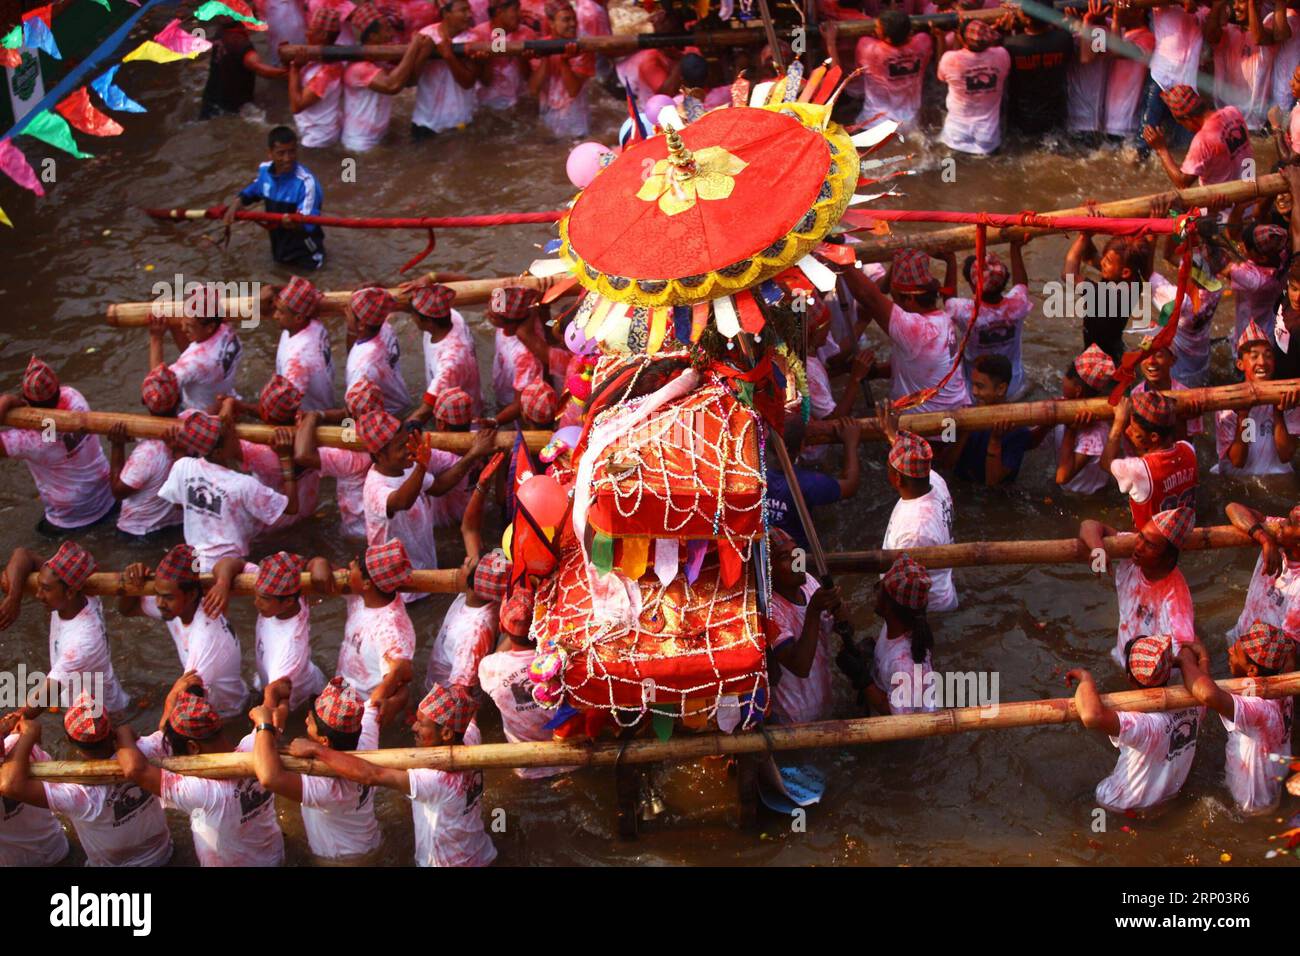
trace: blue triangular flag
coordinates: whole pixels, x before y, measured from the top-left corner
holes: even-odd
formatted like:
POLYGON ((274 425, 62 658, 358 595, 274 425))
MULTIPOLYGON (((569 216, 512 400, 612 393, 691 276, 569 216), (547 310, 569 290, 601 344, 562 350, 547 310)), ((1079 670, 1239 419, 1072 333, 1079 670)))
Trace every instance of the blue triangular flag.
POLYGON ((691 338, 693 312, 691 307, 686 305, 674 305, 672 315, 674 330, 676 340, 684 345, 690 344, 691 338))
POLYGON ((773 281, 769 279, 762 282, 759 286, 759 293, 767 305, 772 306, 779 304, 783 295, 781 288, 773 281))
POLYGON ((116 111, 143 113, 147 110, 128 96, 114 83, 114 78, 121 64, 113 66, 90 84, 107 108, 116 111))
POLYGON ((580 713, 577 709, 566 703, 562 703, 553 717, 544 725, 545 729, 552 730, 557 729, 573 717, 580 713))
POLYGON ((39 49, 55 59, 62 59, 61 53, 49 28, 39 16, 33 16, 31 19, 24 21, 24 46, 30 49, 39 49))
POLYGON ((558 238, 554 238, 546 243, 543 248, 543 252, 547 255, 557 253, 560 249, 563 241, 558 238))

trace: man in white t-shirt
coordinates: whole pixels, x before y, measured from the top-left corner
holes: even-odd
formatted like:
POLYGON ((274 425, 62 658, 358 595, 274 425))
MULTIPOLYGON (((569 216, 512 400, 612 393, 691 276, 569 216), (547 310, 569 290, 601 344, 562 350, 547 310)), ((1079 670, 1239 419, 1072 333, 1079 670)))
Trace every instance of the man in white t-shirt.
POLYGON ((1238 107, 1228 105, 1215 110, 1190 86, 1178 86, 1161 94, 1175 120, 1184 128, 1193 132, 1191 143, 1181 165, 1174 160, 1162 130, 1148 126, 1143 129, 1143 138, 1157 155, 1167 175, 1176 188, 1183 189, 1199 183, 1204 186, 1230 182, 1247 178, 1253 171, 1254 156, 1245 119, 1238 107))
MULTIPOLYGON (((196 854, 201 866, 262 867, 282 866, 284 856, 283 836, 276 817, 274 795, 253 778, 222 780, 186 776, 153 766, 138 746, 132 728, 125 726, 118 727, 116 759, 126 778, 150 794, 161 797, 163 808, 182 811, 189 817, 196 854)), ((261 724, 232 748, 225 739, 222 720, 205 698, 202 683, 196 674, 186 673, 175 683, 164 705, 160 728, 173 753, 178 756, 252 751, 255 733, 276 733, 272 723, 261 724)))
POLYGON ((276 353, 275 371, 288 379, 304 393, 302 408, 307 411, 325 411, 335 407, 332 348, 328 331, 317 315, 323 295, 310 281, 295 275, 275 297, 274 318, 282 330, 276 353))
POLYGON ((1229 645, 1258 621, 1281 628, 1288 633, 1300 633, 1300 506, 1294 507, 1286 517, 1270 517, 1242 503, 1230 502, 1224 510, 1233 527, 1249 536, 1260 545, 1260 553, 1254 568, 1243 607, 1235 626, 1226 633, 1229 645))
POLYGON ((827 719, 830 714, 832 683, 831 659, 833 650, 830 643, 835 614, 840 612, 842 605, 838 588, 821 586, 813 576, 801 570, 795 571, 793 557, 797 542, 781 528, 772 528, 769 532, 771 556, 772 590, 769 617, 775 627, 769 634, 769 651, 781 669, 772 689, 772 717, 774 722, 787 724, 808 723, 827 719))
MULTIPOLYGON (((342 80, 345 64, 318 62, 303 63, 295 60, 288 64, 288 96, 301 146, 305 148, 319 148, 337 145, 342 127, 342 80)), ((332 45, 337 43, 341 25, 341 10, 332 6, 320 6, 313 11, 307 27, 307 44, 312 45, 332 45)))
POLYGON ((418 76, 412 115, 412 139, 419 140, 443 131, 468 126, 479 104, 475 89, 478 82, 478 72, 472 60, 455 54, 451 44, 469 39, 465 34, 474 25, 474 15, 467 0, 435 0, 440 15, 439 22, 420 27, 411 37, 403 58, 391 74, 394 84, 408 85, 412 76, 418 76))
POLYGON ((475 552, 465 560, 466 586, 454 599, 446 614, 431 646, 425 684, 426 688, 436 683, 451 687, 462 687, 475 694, 479 688, 478 670, 480 661, 497 647, 498 621, 502 601, 505 597, 511 566, 503 551, 498 548, 479 558, 475 552))
MULTIPOLYGON (((1066 676, 1067 683, 1079 683, 1074 698, 1080 722, 1088 729, 1102 731, 1121 752, 1114 772, 1096 786, 1095 796, 1099 806, 1129 816, 1161 810, 1178 796, 1195 759, 1197 735, 1206 715, 1203 706, 1173 711, 1145 713, 1113 710, 1105 704, 1098 693, 1092 674, 1086 669, 1071 669, 1066 676)), ((1131 640, 1126 651, 1126 669, 1131 686, 1141 689, 1166 687, 1173 669, 1172 639, 1167 635, 1143 635, 1131 640)))
POLYGON ((461 388, 471 400, 471 417, 481 416, 483 405, 479 371, 473 338, 459 312, 452 307, 456 297, 455 291, 447 286, 430 282, 412 286, 410 293, 410 313, 422 334, 426 389, 422 400, 409 418, 423 422, 432 414, 442 393, 453 388, 461 388))
POLYGON ((286 513, 297 514, 298 497, 288 498, 252 476, 236 471, 230 465, 243 459, 234 427, 233 403, 224 402, 222 419, 198 411, 185 418, 168 438, 178 455, 158 495, 183 508, 183 529, 186 542, 195 549, 201 573, 209 571, 223 557, 247 558, 251 539, 286 513))
MULTIPOLYGON (((1110 474, 1099 465, 1106 447, 1110 425, 1105 421, 1095 421, 1092 413, 1084 411, 1078 414, 1073 421, 1054 427, 1057 457, 1054 479, 1062 490, 1083 495, 1093 494, 1110 484, 1110 474)), ((1116 369, 1113 359, 1094 342, 1067 368, 1062 385, 1063 399, 1076 400, 1096 397, 1105 393, 1112 387, 1116 369)))
MULTIPOLYGON (((882 284, 889 288, 888 295, 860 270, 849 268, 843 272, 846 284, 867 318, 876 322, 891 340, 893 349, 888 367, 891 376, 890 399, 895 402, 908 395, 922 399, 911 410, 918 412, 956 409, 970 405, 965 379, 959 369, 954 371, 959 332, 939 301, 940 282, 930 274, 930 257, 917 249, 904 249, 895 254, 892 265, 882 284)), ((956 257, 950 253, 945 257, 946 272, 943 287, 950 288, 955 280, 956 257)))
MULTIPOLYGON (((1184 646, 1178 659, 1185 685, 1201 704, 1218 713, 1228 734, 1225 761, 1225 778, 1238 810, 1250 816, 1274 813, 1279 803, 1285 769, 1290 762, 1294 706, 1294 698, 1264 699, 1248 688, 1238 695, 1224 690, 1209 676, 1209 655, 1199 642, 1184 646)), ((1259 678, 1295 670, 1295 642, 1279 628, 1258 621, 1228 648, 1227 657, 1232 678, 1259 678)))
POLYGON ((1110 656, 1119 667, 1126 667, 1126 649, 1136 636, 1167 633, 1177 647, 1194 640, 1193 604, 1185 578, 1177 566, 1180 552, 1195 529, 1195 514, 1191 508, 1178 508, 1157 513, 1139 530, 1131 559, 1112 561, 1105 557, 1104 539, 1119 534, 1115 529, 1089 518, 1080 524, 1079 537, 1087 549, 1085 559, 1098 575, 1113 574, 1118 602, 1117 640, 1110 656))
MULTIPOLYGON (((1265 404, 1239 409, 1225 409, 1216 413, 1216 443, 1219 461, 1211 470, 1214 474, 1239 475, 1292 474, 1292 459, 1300 442, 1300 389, 1288 389, 1275 405, 1265 404)), ((1276 365, 1276 357, 1272 346, 1263 330, 1252 319, 1236 342, 1237 368, 1249 383, 1273 380, 1276 365)))
MULTIPOLYGON (((180 544, 170 549, 152 571, 153 595, 144 597, 125 595, 119 598, 118 612, 125 617, 147 617, 164 622, 174 642, 183 672, 198 673, 207 691, 207 700, 223 720, 242 715, 250 693, 241 673, 241 650, 239 641, 217 603, 205 599, 199 580, 197 555, 192 545, 180 544)), ((133 562, 124 569, 123 580, 129 587, 138 588, 151 576, 148 565, 133 562)))
MULTIPOLYGON (((483 776, 482 771, 449 771, 430 769, 400 770, 381 768, 359 757, 322 746, 313 740, 295 739, 288 750, 291 756, 320 761, 341 777, 364 786, 384 786, 410 796, 415 834, 415 860, 417 866, 487 866, 498 854, 484 829, 481 807, 483 776)), ((418 707, 412 729, 419 747, 477 744, 477 729, 471 726, 477 706, 471 697, 435 685, 418 707)))
MULTIPOLYGON (((496 429, 488 428, 476 432, 469 450, 463 457, 433 449, 388 412, 377 411, 364 414, 357 423, 357 438, 371 454, 372 466, 366 477, 363 494, 367 542, 378 546, 393 538, 402 541, 415 566, 425 570, 438 567, 433 531, 436 517, 432 499, 448 493, 457 487, 475 461, 491 454, 495 448, 496 429)), ((423 593, 406 597, 407 602, 421 598, 423 593)))
MULTIPOLYGON (((1020 401, 1028 387, 1022 361, 1022 337, 1024 321, 1033 310, 1027 287, 1028 278, 1023 258, 1023 242, 1012 242, 1009 249, 1010 271, 992 252, 986 253, 982 279, 983 293, 975 326, 963 356, 963 368, 968 390, 974 360, 984 354, 1002 355, 1011 362, 1012 376, 1005 400, 1012 402, 1020 401)), ((944 301, 944 309, 954 324, 954 330, 960 338, 974 314, 975 299, 952 297, 944 301)), ((963 275, 974 294, 974 270, 979 266, 974 256, 968 256, 963 265, 963 275)))
POLYGON ((1214 0, 1203 26, 1205 44, 1213 50, 1214 72, 1214 99, 1221 104, 1234 104, 1240 108, 1250 129, 1259 130, 1264 127, 1267 110, 1271 102, 1273 67, 1278 46, 1271 32, 1265 32, 1260 14, 1261 8, 1268 0, 1214 0))
MULTIPOLYGON (((366 451, 318 446, 316 429, 323 419, 321 412, 304 412, 300 416, 294 439, 294 463, 298 467, 317 471, 321 476, 335 478, 335 495, 339 510, 342 533, 351 538, 364 538, 366 532, 363 499, 365 480, 371 466, 371 457, 366 451)), ((357 420, 368 411, 383 411, 378 388, 362 379, 349 388, 345 396, 346 427, 354 427, 357 420)))
MULTIPOLYGON (((44 516, 37 526, 39 532, 57 538, 69 531, 90 527, 110 517, 116 506, 109 484, 109 464, 96 436, 79 432, 56 432, 52 442, 44 430, 9 429, 0 433, 0 458, 25 460, 44 507, 44 516)), ((22 378, 20 393, 0 394, 0 422, 12 409, 26 405, 32 408, 76 412, 90 411, 82 394, 74 388, 61 385, 52 368, 33 355, 22 378)))
MULTIPOLYGON (((122 503, 116 524, 120 532, 142 540, 153 534, 181 523, 183 516, 178 506, 159 497, 158 492, 165 481, 173 462, 173 451, 163 439, 146 439, 139 441, 128 457, 125 448, 130 440, 125 423, 117 423, 107 434, 110 444, 110 468, 109 483, 112 495, 122 503)), ((171 418, 177 417, 181 399, 180 385, 175 375, 166 365, 160 364, 147 375, 142 384, 142 401, 150 415, 171 418)))
MULTIPOLYGON (((887 472, 889 484, 899 496, 890 517, 882 545, 885 550, 906 550, 910 548, 952 544, 953 502, 944 478, 932 470, 933 451, 929 443, 918 435, 897 429, 897 417, 882 403, 878 417, 885 435, 891 441, 887 472)), ((931 585, 927 610, 932 612, 953 610, 959 605, 951 569, 930 571, 931 585)))
MULTIPOLYGON (((41 726, 37 720, 23 721, 21 737, 0 774, 0 793, 7 801, 17 801, 56 812, 68 818, 76 832, 89 866, 162 866, 172 857, 173 844, 160 801, 129 781, 100 785, 85 785, 74 783, 49 783, 30 777, 31 755, 40 740, 41 726)), ((85 692, 64 713, 64 730, 75 752, 84 760, 112 760, 114 751, 111 720, 85 692)), ((169 755, 161 732, 140 742, 142 753, 151 758, 169 755)))
MULTIPOLYGON (((47 809, 16 801, 0 801, 0 867, 53 866, 68 856, 69 846, 63 827, 57 818, 47 809)), ((6 760, 18 745, 19 735, 14 731, 22 717, 17 711, 0 718, 0 765, 6 760)), ((34 763, 49 760, 50 756, 38 746, 33 747, 28 759, 34 763)))
POLYGON ((520 333, 524 324, 536 319, 540 296, 534 289, 515 286, 507 286, 494 289, 485 315, 495 329, 495 349, 492 368, 493 390, 498 409, 495 419, 498 425, 506 424, 518 418, 520 394, 530 383, 545 379, 545 362, 529 348, 530 339, 520 333))
POLYGON ((207 302, 200 308, 186 307, 186 314, 177 326, 174 319, 163 316, 150 316, 150 368, 165 364, 164 340, 169 330, 181 352, 176 361, 167 366, 180 384, 182 409, 216 413, 222 395, 237 395, 235 384, 242 353, 241 343, 232 325, 220 317, 206 315, 207 302))
POLYGON ((388 322, 388 316, 397 309, 397 301, 384 289, 374 286, 355 290, 345 313, 350 347, 346 363, 345 384, 349 388, 364 378, 380 389, 383 407, 392 415, 401 415, 410 406, 410 396, 400 371, 400 349, 397 338, 388 322))
POLYGON ((103 694, 102 705, 111 714, 124 714, 131 703, 113 670, 100 598, 86 595, 82 592, 96 566, 94 558, 74 542, 66 541, 48 561, 26 548, 15 549, 5 570, 6 596, 0 604, 0 631, 8 629, 18 618, 28 576, 37 571, 35 597, 50 613, 50 663, 45 683, 28 692, 24 714, 27 719, 33 719, 55 700, 59 706, 68 706, 81 689, 95 689, 102 678, 103 694))
MULTIPOLYGON (((304 828, 312 854, 331 863, 363 864, 379 847, 383 839, 375 817, 373 787, 338 777, 317 776, 286 771, 280 758, 275 733, 258 733, 254 743, 254 763, 259 783, 266 789, 301 805, 304 828)), ((376 750, 379 737, 379 705, 365 700, 340 677, 334 677, 316 697, 306 719, 307 736, 315 745, 335 751, 376 750)), ((254 708, 249 715, 255 726, 272 721, 273 709, 264 705, 254 708)))
POLYGON ((410 584, 412 565, 401 541, 393 540, 381 545, 368 547, 362 555, 352 559, 348 567, 345 628, 335 672, 359 692, 381 705, 381 726, 387 726, 407 707, 416 641, 415 629, 398 592, 410 584))
POLYGON ((937 78, 948 87, 946 102, 947 114, 939 139, 945 146, 962 153, 981 155, 995 152, 1001 144, 1001 108, 1005 84, 1011 69, 1011 57, 1007 50, 998 44, 998 33, 989 23, 971 18, 959 26, 963 47, 945 52, 938 61, 937 78))

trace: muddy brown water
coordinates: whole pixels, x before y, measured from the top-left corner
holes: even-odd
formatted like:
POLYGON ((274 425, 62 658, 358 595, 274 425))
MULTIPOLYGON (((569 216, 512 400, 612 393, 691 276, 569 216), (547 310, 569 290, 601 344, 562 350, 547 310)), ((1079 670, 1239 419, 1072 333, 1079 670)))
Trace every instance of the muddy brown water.
MULTIPOLYGON (((507 770, 487 773, 484 809, 503 808, 507 827, 494 837, 503 864, 1213 865, 1261 864, 1282 818, 1300 809, 1291 797, 1275 817, 1239 819, 1223 784, 1224 729, 1212 717, 1202 731, 1195 767, 1174 809, 1155 821, 1108 818, 1105 832, 1093 832, 1093 788, 1114 766, 1116 751, 1104 737, 1073 725, 1021 729, 786 756, 818 766, 828 778, 826 796, 796 833, 787 819, 765 813, 760 832, 741 831, 733 824, 733 785, 720 760, 694 762, 657 771, 667 810, 631 844, 616 839, 611 772, 587 769, 552 782, 522 782, 507 770)), ((259 109, 205 123, 194 120, 207 64, 133 65, 118 79, 150 112, 120 117, 128 132, 111 141, 77 137, 97 157, 81 163, 57 153, 57 184, 38 202, 6 187, 4 204, 18 227, 1 235, 0 384, 14 389, 30 353, 40 353, 99 410, 139 410, 138 384, 147 369, 147 332, 109 328, 102 319, 108 302, 147 299, 154 282, 182 272, 187 281, 282 280, 259 228, 243 225, 226 252, 199 238, 211 226, 158 225, 139 213, 140 206, 213 205, 247 182, 261 159, 268 127, 289 117, 283 91, 261 84, 259 109)), ((357 159, 355 183, 341 180, 346 156, 337 149, 304 152, 302 159, 321 178, 328 213, 363 215, 441 215, 558 208, 573 193, 563 173, 567 145, 548 141, 528 106, 509 118, 485 116, 471 129, 416 145, 406 140, 410 93, 399 100, 387 144, 357 159)), ((1105 690, 1122 690, 1123 680, 1108 659, 1116 622, 1115 593, 1080 566, 1016 566, 958 570, 961 609, 935 619, 938 670, 997 671, 1003 701, 1064 696, 1063 672, 1075 665, 1093 668, 1105 690)), ((955 184, 940 178, 941 149, 920 140, 915 164, 926 172, 905 182, 911 208, 1045 210, 1164 189, 1167 183, 1158 167, 1132 168, 1114 151, 1017 147, 993 160, 959 159, 955 184)), ((1125 527, 1128 513, 1116 491, 1085 502, 1063 497, 1053 485, 1047 447, 1031 454, 1013 488, 995 491, 955 486, 957 540, 1065 537, 1087 516, 1125 527)), ((1223 634, 1240 612, 1255 553, 1236 550, 1189 554, 1181 563, 1196 600, 1196 627, 1225 677, 1223 634)), ((109 625, 116 670, 132 696, 148 702, 133 723, 151 730, 179 662, 161 624, 123 620, 110 610, 109 625)), ((552 234, 544 225, 440 232, 430 267, 482 276, 518 272, 552 234)), ((325 289, 396 279, 396 269, 425 243, 417 233, 330 230, 325 289)), ((878 446, 868 446, 857 499, 820 512, 820 530, 828 550, 878 547, 892 503, 878 446)), ((1025 358, 1036 398, 1058 394, 1062 367, 1079 351, 1078 328, 1037 314, 1027 320, 1025 358)), ((1200 523, 1222 523, 1224 503, 1243 498, 1270 513, 1284 513, 1297 495, 1292 477, 1232 484, 1207 477, 1213 445, 1201 444, 1200 523)), ((24 466, 10 461, 0 484, 0 551, 19 545, 50 549, 32 530, 43 512, 24 466)), ((0 666, 47 666, 48 634, 43 610, 30 598, 18 624, 0 637, 0 666)), ((320 521, 256 544, 260 555, 282 547, 345 561, 354 548, 338 535, 329 490, 320 521)), ((385 835, 382 863, 408 866, 413 855, 409 805, 395 793, 377 801, 385 835)), ((252 393, 272 372, 277 331, 269 324, 242 333, 246 351, 239 387, 252 393)), ((314 659, 332 673, 343 626, 343 603, 334 599, 314 609, 314 659)), ((156 558, 162 549, 123 544, 109 527, 83 537, 105 569, 156 558)), ((1048 238, 1030 244, 1027 256, 1034 295, 1058 275, 1066 240, 1048 238)), ((436 596, 416 606, 419 676, 448 597, 436 596)), ((876 633, 870 581, 844 578, 858 633, 876 633)), ((298 809, 280 802, 290 863, 310 863, 298 809)), ((620 103, 600 96, 592 137, 611 142, 625 114, 620 103)), ((251 679, 253 612, 249 602, 235 599, 230 619, 245 645, 245 675, 251 679)), ((422 364, 413 327, 402 327, 403 369, 415 394, 422 364)), ((195 862, 186 819, 171 813, 179 863, 195 862)), ((490 384, 491 332, 472 309, 485 381, 490 384)), ((437 537, 444 567, 460 562, 459 535, 443 530, 437 537)), ((67 749, 56 721, 47 717, 47 747, 61 754, 67 749)), ((482 718, 486 740, 501 740, 499 720, 490 708, 482 718)), ((837 676, 837 715, 853 716, 847 688, 837 676)), ((1215 352, 1216 382, 1229 380, 1226 345, 1215 352)), ((28 137, 21 144, 34 163, 49 153, 28 137)), ((1228 300, 1215 322, 1221 337, 1232 325, 1228 300)), ((385 733, 383 746, 409 745, 404 730, 385 733)), ((344 360, 342 327, 335 334, 337 367, 344 360)), ((1285 855, 1265 865, 1292 865, 1285 855)))

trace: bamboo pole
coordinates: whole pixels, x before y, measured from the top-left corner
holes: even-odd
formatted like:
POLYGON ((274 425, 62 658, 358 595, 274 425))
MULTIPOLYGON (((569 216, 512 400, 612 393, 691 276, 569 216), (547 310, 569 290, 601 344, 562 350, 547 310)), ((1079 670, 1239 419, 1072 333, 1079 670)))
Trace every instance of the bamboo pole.
MULTIPOLYGON (((173 319, 172 325, 179 325, 186 311, 185 298, 179 290, 170 297, 147 302, 111 303, 107 309, 107 324, 118 328, 147 327, 153 315, 173 319)), ((518 285, 544 293, 557 282, 566 277, 503 276, 494 278, 453 281, 445 284, 457 293, 453 306, 462 307, 488 302, 495 288, 518 285)), ((202 300, 203 311, 214 307, 219 316, 229 322, 241 322, 258 315, 263 308, 270 310, 270 305, 253 296, 214 296, 214 302, 208 302, 205 295, 202 300)), ((342 315, 354 290, 326 291, 320 307, 322 314, 342 315)), ((404 307, 409 303, 410 295, 395 287, 388 290, 404 307)), ((576 287, 563 294, 576 294, 576 287)), ((431 273, 429 277, 437 281, 437 273, 431 273)), ((222 287, 224 283, 213 283, 211 287, 222 287)))
MULTIPOLYGON (((1039 213, 1045 216, 1087 216, 1092 209, 1105 216, 1122 218, 1147 216, 1153 199, 1167 199, 1175 205, 1190 207, 1203 205, 1212 199, 1221 196, 1235 204, 1285 192, 1289 187, 1281 174, 1269 174, 1257 179, 1175 190, 1100 203, 1093 207, 1082 206, 1039 213)), ((896 252, 904 248, 916 248, 935 256, 974 248, 977 226, 961 226, 926 233, 869 237, 854 247, 861 262, 888 262, 896 252)), ((1053 234, 1054 230, 1029 228, 996 228, 987 230, 987 243, 1006 243, 1013 239, 1053 234)))
MULTIPOLYGON (((831 571, 845 573, 883 572, 905 553, 929 569, 1028 564, 1068 564, 1086 562, 1093 556, 1081 540, 1077 538, 1015 541, 982 541, 887 550, 883 549, 829 553, 826 560, 831 571)), ((1194 529, 1181 550, 1208 550, 1228 548, 1254 547, 1256 542, 1233 526, 1204 526, 1194 529)), ((1130 532, 1104 538, 1103 544, 1110 559, 1131 558, 1138 536, 1130 532)))
MULTIPOLYGON (((178 419, 158 416, 89 411, 82 412, 21 406, 10 411, 2 423, 15 427, 31 430, 44 430, 52 425, 56 431, 107 434, 117 423, 125 424, 129 436, 136 439, 165 439, 170 429, 178 423, 178 419)), ((474 439, 475 432, 424 432, 425 439, 431 448, 463 454, 468 451, 474 439)), ((361 450, 365 448, 351 435, 351 431, 339 426, 317 426, 318 446, 361 450)), ((240 439, 259 444, 271 445, 275 426, 258 423, 237 423, 235 432, 240 439)), ((524 431, 524 440, 530 450, 540 450, 550 439, 550 431, 524 431)), ((496 448, 509 451, 514 446, 515 431, 503 429, 497 433, 496 448)))
MULTIPOLYGON (((1014 426, 1052 426, 1071 423, 1080 412, 1088 411, 1097 421, 1114 419, 1115 409, 1106 397, 1075 400, 1051 400, 972 407, 935 412, 903 413, 898 427, 923 435, 940 435, 950 424, 959 431, 989 429, 999 422, 1008 421, 1014 426)), ((1260 382, 1244 382, 1227 385, 1164 392, 1183 413, 1192 401, 1200 401, 1202 413, 1228 409, 1250 408, 1262 404, 1276 404, 1288 390, 1300 388, 1300 378, 1260 382)), ((828 423, 819 423, 809 428, 807 442, 811 444, 827 444, 836 441, 828 423)), ((862 438, 884 441, 884 436, 875 418, 861 418, 862 438)))
MULTIPOLYGON (((398 748, 361 752, 357 755, 383 768, 459 770, 559 766, 586 767, 682 760, 721 755, 853 746, 944 736, 970 731, 1070 723, 1079 720, 1072 698, 1058 698, 908 714, 765 728, 765 733, 679 735, 668 740, 638 739, 623 743, 568 741, 425 748, 398 748)), ((252 753, 224 753, 162 759, 159 765, 173 772, 212 779, 234 779, 254 776, 252 753)), ((1182 685, 1105 694, 1102 702, 1116 710, 1145 713, 1178 710, 1198 705, 1182 685)), ((45 781, 99 784, 119 782, 123 777, 115 760, 41 762, 31 764, 31 776, 45 781)), ((1271 699, 1300 694, 1300 671, 1269 677, 1220 680, 1217 685, 1229 693, 1239 693, 1251 687, 1255 696, 1271 699)), ((318 776, 335 775, 320 762, 281 756, 287 770, 318 776)))
MULTIPOLYGON (((398 589, 403 592, 426 593, 459 593, 464 589, 465 581, 462 568, 449 569, 413 569, 411 583, 398 589)), ((101 571, 92 573, 81 590, 87 595, 100 596, 126 596, 137 597, 156 594, 152 578, 133 586, 126 582, 121 572, 101 571)), ((349 572, 345 569, 334 570, 334 590, 328 591, 316 588, 308 572, 300 574, 302 591, 306 594, 315 594, 327 596, 353 594, 348 585, 349 572)), ((231 591, 231 595, 245 597, 253 596, 257 573, 242 573, 235 576, 231 591)), ((35 594, 37 574, 32 572, 25 581, 25 594, 35 594)), ((203 574, 199 576, 201 586, 206 589, 214 582, 213 574, 203 574)), ((0 574, 0 590, 4 590, 5 580, 0 574)))

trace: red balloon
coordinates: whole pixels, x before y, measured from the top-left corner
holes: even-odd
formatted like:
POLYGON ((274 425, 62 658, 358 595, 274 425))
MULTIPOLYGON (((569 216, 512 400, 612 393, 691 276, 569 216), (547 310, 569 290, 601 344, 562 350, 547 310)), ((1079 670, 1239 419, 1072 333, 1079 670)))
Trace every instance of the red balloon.
POLYGON ((528 511, 538 525, 545 527, 558 525, 563 517, 567 506, 567 496, 561 485, 550 475, 535 475, 520 485, 516 497, 528 511))

